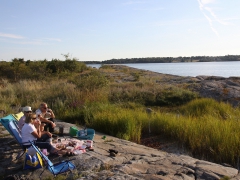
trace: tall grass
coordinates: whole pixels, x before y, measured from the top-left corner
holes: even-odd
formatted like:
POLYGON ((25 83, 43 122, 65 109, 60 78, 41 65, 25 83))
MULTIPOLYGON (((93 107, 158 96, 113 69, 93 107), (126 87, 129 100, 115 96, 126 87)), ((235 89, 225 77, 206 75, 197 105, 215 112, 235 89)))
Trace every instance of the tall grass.
POLYGON ((238 118, 240 115, 239 109, 233 109, 230 105, 207 99, 198 99, 180 108, 179 112, 187 112, 189 113, 176 114, 177 113, 156 112, 149 115, 142 106, 130 109, 123 108, 117 105, 109 104, 97 104, 87 107, 85 113, 89 114, 84 116, 89 118, 88 125, 89 125, 102 132, 111 135, 136 142, 139 142, 142 135, 142 133, 148 133, 150 124, 151 133, 161 135, 165 137, 170 137, 178 141, 180 145, 186 147, 193 156, 203 159, 219 163, 228 163, 236 167, 238 159, 240 156, 240 124, 238 118), (207 105, 210 110, 205 109, 203 113, 199 113, 198 116, 193 116, 193 114, 189 114, 192 105, 193 106, 206 103, 207 102, 212 102, 207 105), (231 114, 231 116, 222 116, 222 114, 231 114), (214 114, 211 109, 215 109, 214 114))
MULTIPOLYGON (((215 101, 207 99, 200 99, 196 100, 181 108, 181 110, 187 112, 191 111, 191 107, 197 104, 201 104, 209 101, 213 104, 208 104, 208 108, 211 110, 205 110, 196 117, 192 114, 182 115, 170 113, 158 113, 154 114, 151 118, 151 129, 153 133, 162 135, 170 137, 175 139, 182 145, 188 148, 193 155, 198 157, 220 163, 228 163, 237 166, 237 161, 240 155, 240 124, 238 118, 240 115, 239 109, 235 109, 228 105, 223 103, 219 103, 215 101), (222 116, 222 114, 231 114, 231 116, 222 116), (212 108, 215 110, 213 114, 212 108)), ((147 123, 143 123, 143 128, 147 129, 147 123)))
POLYGON ((221 102, 216 102, 215 100, 208 98, 203 98, 200 100, 194 100, 183 106, 178 110, 183 114, 187 116, 197 117, 201 117, 204 115, 210 115, 214 117, 217 117, 221 119, 236 119, 240 120, 239 113, 239 109, 235 109, 229 104, 221 102))
POLYGON ((30 105, 34 110, 38 108, 39 104, 44 101, 48 103, 49 107, 53 109, 58 119, 73 123, 84 124, 101 132, 121 138, 139 143, 142 135, 149 132, 149 126, 152 133, 173 138, 177 140, 180 144, 188 148, 194 156, 220 163, 228 163, 237 166, 237 162, 240 156, 240 125, 239 121, 240 115, 240 108, 234 108, 228 104, 218 102, 211 99, 195 99, 199 97, 195 93, 185 90, 168 86, 164 87, 154 86, 150 80, 150 85, 149 89, 143 82, 121 83, 113 83, 109 86, 109 81, 95 72, 90 74, 80 76, 83 81, 79 80, 78 76, 72 76, 70 80, 65 79, 36 81, 34 80, 22 80, 14 83, 10 83, 6 80, 1 80, 0 87, 0 110, 5 110, 7 114, 19 112, 12 105, 17 107, 30 105), (150 115, 146 111, 145 105, 158 105, 158 107, 151 107, 156 111, 150 115), (173 105, 167 108, 166 105, 173 105), (93 78, 99 75, 99 78, 93 78), (93 87, 89 86, 93 83, 93 87))
POLYGON ((88 125, 98 130, 107 134, 128 140, 130 140, 136 142, 140 142, 141 135, 142 123, 146 117, 146 113, 142 112, 140 109, 126 109, 116 105, 106 104, 95 104, 94 106, 86 107, 85 114, 86 121, 88 125))

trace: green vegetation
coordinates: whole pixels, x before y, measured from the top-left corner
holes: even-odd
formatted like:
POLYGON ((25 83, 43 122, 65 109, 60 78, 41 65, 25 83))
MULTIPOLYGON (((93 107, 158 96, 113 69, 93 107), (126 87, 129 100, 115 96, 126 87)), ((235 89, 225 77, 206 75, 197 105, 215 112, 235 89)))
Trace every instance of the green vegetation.
POLYGON ((181 57, 183 56, 175 57, 154 57, 138 58, 114 59, 102 61, 92 61, 90 62, 88 61, 84 63, 92 64, 96 64, 100 63, 105 64, 118 64, 137 63, 167 63, 186 62, 207 62, 226 61, 240 61, 240 55, 227 55, 223 56, 197 56, 185 57, 187 56, 181 57))
POLYGON ((219 163, 227 163, 237 167, 240 155, 240 125, 239 121, 240 115, 240 109, 225 103, 220 103, 212 99, 207 99, 201 98, 195 93, 190 91, 187 84, 183 84, 179 86, 168 85, 156 82, 162 80, 157 77, 145 76, 142 71, 135 72, 129 71, 127 67, 121 68, 114 68, 110 66, 104 66, 99 69, 89 68, 84 64, 75 60, 69 60, 61 61, 57 60, 47 61, 26 62, 21 59, 14 59, 13 62, 0 62, 0 69, 8 68, 7 75, 0 71, 1 78, 0 85, 0 110, 4 110, 8 113, 17 113, 18 107, 29 105, 36 109, 42 101, 47 102, 54 111, 58 119, 73 123, 84 124, 100 132, 139 143, 142 136, 148 132, 150 124, 152 134, 173 138, 179 142, 179 144, 189 149, 194 156, 219 163), (146 106, 153 109, 153 113, 149 114, 146 110, 146 106))

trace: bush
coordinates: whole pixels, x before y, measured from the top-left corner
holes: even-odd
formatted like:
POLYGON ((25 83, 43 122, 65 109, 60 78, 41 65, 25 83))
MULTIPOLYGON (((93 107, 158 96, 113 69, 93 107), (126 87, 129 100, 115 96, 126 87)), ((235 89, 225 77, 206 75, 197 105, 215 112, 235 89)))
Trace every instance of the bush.
POLYGON ((205 115, 210 115, 214 117, 217 117, 221 119, 239 119, 238 114, 239 116, 239 109, 235 109, 229 104, 228 104, 221 102, 217 102, 216 100, 208 98, 203 98, 199 99, 196 99, 181 107, 179 110, 181 113, 187 116, 197 117, 201 117, 205 115))
POLYGON ((162 106, 177 106, 185 104, 190 101, 199 97, 198 94, 189 90, 184 89, 175 87, 169 87, 171 88, 164 89, 161 91, 157 93, 156 97, 156 101, 155 105, 162 106))

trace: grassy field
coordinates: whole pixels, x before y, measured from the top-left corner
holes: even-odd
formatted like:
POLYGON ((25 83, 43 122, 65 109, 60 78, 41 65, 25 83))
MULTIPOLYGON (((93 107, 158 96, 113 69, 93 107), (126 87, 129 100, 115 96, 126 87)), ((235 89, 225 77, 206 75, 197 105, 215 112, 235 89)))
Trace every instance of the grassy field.
POLYGON ((2 78, 0 89, 0 110, 4 110, 8 114, 17 112, 19 107, 28 105, 36 110, 41 102, 47 102, 49 107, 53 109, 58 119, 68 122, 86 125, 100 132, 139 143, 143 135, 149 131, 149 124, 153 134, 171 138, 177 140, 179 144, 187 148, 194 156, 211 161, 219 163, 228 163, 235 167, 239 166, 238 162, 240 155, 240 126, 239 122, 240 114, 240 109, 225 103, 220 103, 212 99, 201 98, 195 93, 188 90, 188 84, 177 85, 173 84, 163 83, 174 77, 161 74, 157 75, 150 72, 139 70, 135 70, 120 66, 104 66, 99 69, 87 68, 78 72, 70 73, 65 71, 46 79, 24 78, 14 82, 12 79, 2 78), (152 113, 147 112, 145 108, 152 108, 152 113))

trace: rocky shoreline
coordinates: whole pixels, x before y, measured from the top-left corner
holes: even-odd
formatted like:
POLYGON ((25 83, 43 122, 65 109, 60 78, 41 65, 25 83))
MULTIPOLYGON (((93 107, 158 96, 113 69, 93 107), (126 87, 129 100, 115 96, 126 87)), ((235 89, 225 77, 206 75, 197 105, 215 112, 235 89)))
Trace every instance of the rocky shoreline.
MULTIPOLYGON (((65 179, 97 179, 102 180, 125 179, 134 180, 149 179, 153 180, 158 179, 165 180, 169 179, 200 180, 208 179, 213 180, 222 178, 235 180, 240 179, 240 174, 238 174, 238 169, 224 165, 217 164, 191 157, 185 150, 178 147, 176 142, 165 141, 164 139, 159 140, 156 144, 149 145, 147 141, 155 141, 154 137, 146 138, 142 145, 120 139, 96 132, 93 145, 95 151, 89 151, 77 156, 74 162, 77 168, 74 172, 74 178, 70 175, 65 176, 65 179), (115 156, 111 156, 108 151, 110 149, 116 149, 119 153, 115 156), (106 135, 106 140, 102 139, 102 135, 106 135)), ((144 77, 156 77, 156 83, 176 85, 185 85, 192 90, 199 93, 203 97, 207 97, 212 98, 218 101, 223 101, 231 104, 235 107, 239 107, 240 97, 240 77, 232 77, 228 78, 211 76, 183 77, 158 73, 132 68, 128 68, 132 72, 136 71, 141 73, 144 77)), ((37 179, 42 170, 40 169, 34 171, 28 170, 23 170, 23 158, 16 161, 15 159, 18 153, 21 149, 1 124, 0 126, 0 179, 14 178, 15 179, 37 179)), ((115 77, 117 82, 128 81, 133 81, 135 78, 118 71, 107 75, 115 77)), ((64 133, 67 135, 69 131, 69 127, 77 125, 57 121, 57 126, 64 126, 64 133)), ((45 171, 42 177, 47 178, 53 177, 48 171, 45 171)), ((127 67, 124 66, 114 65, 111 67, 120 70, 127 67)))
POLYGON ((124 72, 129 72, 137 74, 144 77, 149 80, 154 78, 156 84, 166 85, 170 85, 183 86, 193 91, 199 93, 200 97, 212 98, 218 101, 221 101, 229 103, 235 107, 240 106, 240 77, 231 77, 227 78, 218 76, 203 76, 205 75, 193 77, 187 76, 179 76, 175 75, 165 74, 144 70, 134 68, 122 65, 107 65, 116 71, 103 71, 106 76, 114 78, 117 83, 131 82, 135 81, 135 77, 124 72))
MULTIPOLYGON (((73 161, 77 168, 73 171, 74 175, 69 174, 64 176, 65 179, 76 179, 81 180, 85 179, 92 180, 96 179, 103 180, 120 180, 124 179, 131 180, 154 180, 158 179, 163 180, 173 179, 180 180, 180 179, 187 180, 206 180, 204 179, 214 180, 224 178, 235 180, 240 179, 240 176, 237 169, 230 167, 209 162, 193 158, 180 152, 174 153, 170 153, 141 145, 128 141, 109 136, 98 132, 96 132, 93 145, 94 151, 88 151, 80 155, 74 156, 75 160, 73 161), (117 156, 111 156, 108 149, 113 149, 118 151, 117 156), (101 138, 105 135, 105 139, 101 138)), ((13 139, 7 132, 2 130, 0 133, 1 136, 0 141, 1 149, 0 172, 2 179, 12 178, 17 179, 39 179, 39 175, 43 169, 31 170, 22 170, 23 166, 23 158, 15 161, 17 154, 21 149, 14 141, 8 142, 13 139)), ((69 128, 77 125, 58 121, 56 126, 64 126, 64 134, 68 136, 69 128)), ((42 177, 47 178, 53 178, 49 171, 45 170, 42 177)), ((57 161, 56 157, 53 161, 57 161)))

